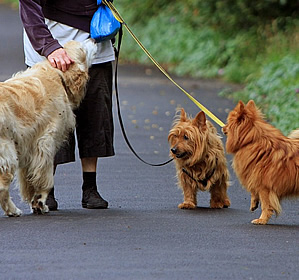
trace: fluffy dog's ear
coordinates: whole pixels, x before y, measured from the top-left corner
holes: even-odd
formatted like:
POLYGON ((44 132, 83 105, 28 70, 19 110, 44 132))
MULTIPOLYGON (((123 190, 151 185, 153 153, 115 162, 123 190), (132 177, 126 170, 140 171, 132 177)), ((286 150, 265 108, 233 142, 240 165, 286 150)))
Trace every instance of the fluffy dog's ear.
POLYGON ((253 112, 257 111, 257 108, 254 101, 252 100, 251 100, 247 103, 246 108, 247 109, 251 111, 255 111, 253 112))
POLYGON ((203 111, 199 112, 193 120, 192 123, 194 125, 201 128, 205 128, 206 126, 206 117, 203 111))
POLYGON ((181 115, 180 120, 181 122, 185 122, 187 120, 187 116, 185 111, 182 107, 181 110, 181 115))
POLYGON ((254 101, 252 100, 250 100, 247 104, 245 108, 253 120, 257 118, 259 118, 264 119, 264 115, 263 114, 256 105, 254 101))
POLYGON ((245 104, 240 100, 235 109, 235 110, 237 114, 237 119, 238 121, 242 121, 244 118, 245 104))
POLYGON ((245 108, 245 104, 240 100, 237 105, 235 110, 239 112, 240 113, 242 113, 243 112, 245 108))

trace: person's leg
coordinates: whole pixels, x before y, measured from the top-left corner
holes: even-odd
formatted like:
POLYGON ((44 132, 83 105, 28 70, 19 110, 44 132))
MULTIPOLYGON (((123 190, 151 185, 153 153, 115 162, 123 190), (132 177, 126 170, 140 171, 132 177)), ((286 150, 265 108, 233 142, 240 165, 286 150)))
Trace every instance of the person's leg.
POLYGON ((104 64, 93 65, 89 71, 90 78, 87 88, 86 95, 79 108, 75 113, 77 124, 76 130, 78 143, 79 155, 81 160, 83 175, 83 183, 82 188, 83 192, 82 199, 82 207, 91 209, 108 208, 108 202, 103 199, 98 192, 96 181, 98 157, 108 157, 114 155, 113 138, 114 131, 112 113, 112 63, 102 63, 104 64))
MULTIPOLYGON (((76 131, 78 143, 79 155, 81 159, 83 178, 83 183, 82 187, 83 191, 82 206, 90 209, 107 208, 109 204, 99 194, 97 190, 96 177, 97 157, 109 157, 114 155, 114 147, 113 142, 114 132, 112 108, 112 62, 92 66, 89 72, 90 78, 86 91, 86 95, 81 104, 78 110, 75 111, 77 124, 76 131)), ((67 144, 57 154, 55 158, 55 167, 59 164, 75 161, 75 138, 73 134, 67 144)), ((54 187, 49 195, 46 203, 50 210, 57 210, 57 203, 54 196, 54 187), (53 207, 48 206, 52 201, 53 207)))
POLYGON ((97 164, 97 157, 89 157, 87 158, 81 158, 82 171, 85 172, 96 172, 97 164))
MULTIPOLYGON (((108 207, 108 202, 101 197, 97 191, 96 180, 97 157, 90 157, 88 158, 82 158, 81 163, 83 175, 83 182, 82 189, 83 193, 82 197, 82 207, 92 209, 104 209, 108 207)), ((55 158, 54 171, 54 175, 56 170, 58 162, 64 163, 66 158, 72 160, 74 156, 70 156, 67 151, 69 151, 69 146, 65 147, 58 152, 55 158)), ((58 204, 54 194, 54 185, 47 198, 46 203, 50 211, 56 211, 58 208, 58 204)))
POLYGON ((96 178, 97 158, 98 157, 89 157, 87 158, 81 158, 81 162, 83 174, 83 182, 82 189, 83 193, 82 196, 82 206, 83 208, 94 209, 106 209, 108 206, 108 202, 101 197, 97 190, 96 178))

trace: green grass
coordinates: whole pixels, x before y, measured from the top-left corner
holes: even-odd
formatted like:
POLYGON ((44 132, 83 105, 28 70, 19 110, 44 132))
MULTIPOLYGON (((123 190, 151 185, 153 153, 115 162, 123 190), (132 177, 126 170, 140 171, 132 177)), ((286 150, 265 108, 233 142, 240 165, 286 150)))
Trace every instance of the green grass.
MULTIPOLYGON (((284 30, 279 30, 275 21, 263 28, 252 28, 246 31, 242 30, 226 33, 212 26, 199 25, 196 29, 179 14, 174 14, 168 9, 162 9, 150 17, 136 17, 136 11, 126 9, 126 5, 116 1, 115 5, 135 34, 150 52, 170 73, 195 77, 218 78, 231 82, 244 84, 244 90, 232 93, 220 93, 226 97, 230 97, 237 101, 241 99, 246 103, 250 98, 256 102, 265 114, 268 120, 285 134, 299 127, 299 92, 299 56, 298 47, 299 43, 298 28, 298 21, 294 20, 287 24, 284 30)), ((129 34, 125 32, 124 40, 121 55, 122 60, 147 64, 152 64, 129 34)))
MULTIPOLYGON (((279 128, 284 134, 288 134, 293 129, 299 128, 299 63, 298 65, 299 56, 291 55, 287 55, 277 61, 270 62, 265 64, 261 71, 260 77, 248 83, 243 91, 233 93, 231 95, 236 101, 241 99, 246 102, 250 99, 253 99, 261 108, 273 125, 279 128)), ((224 97, 229 95, 223 93, 224 97)))
MULTIPOLYGON (((256 21, 248 7, 244 8, 241 0, 235 1, 235 6, 218 6, 217 12, 211 12, 211 2, 188 0, 177 0, 170 3, 166 0, 155 1, 151 0, 115 0, 114 4, 132 30, 158 62, 170 73, 183 76, 214 78, 219 78, 225 81, 244 84, 244 90, 231 93, 223 92, 222 95, 232 98, 236 101, 253 99, 263 111, 270 122, 287 134, 293 129, 299 128, 299 47, 299 21, 294 18, 284 18, 270 19, 264 24, 246 26, 246 20, 251 23, 256 21), (244 19, 238 15, 242 11, 244 19), (227 20, 227 24, 220 23, 227 20)), ((153 65, 147 57, 125 29, 121 53, 121 62, 134 62, 153 65)), ((255 1, 267 12, 267 5, 276 8, 266 2, 255 1)), ((216 5, 225 5, 225 1, 216 0, 216 5)), ((0 1, 13 2, 17 5, 18 1, 12 0, 0 0, 0 1)))

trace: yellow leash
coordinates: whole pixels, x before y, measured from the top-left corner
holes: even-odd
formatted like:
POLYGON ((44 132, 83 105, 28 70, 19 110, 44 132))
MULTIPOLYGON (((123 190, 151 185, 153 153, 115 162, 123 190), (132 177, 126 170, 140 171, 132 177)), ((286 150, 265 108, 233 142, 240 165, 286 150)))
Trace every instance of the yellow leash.
POLYGON ((216 123, 221 127, 225 127, 225 124, 219 119, 210 111, 204 106, 200 103, 185 90, 178 84, 173 80, 165 70, 155 59, 143 45, 131 30, 125 22, 119 13, 111 2, 104 0, 102 0, 103 4, 104 4, 110 8, 114 16, 120 23, 124 25, 127 30, 133 38, 150 59, 166 77, 175 85, 188 96, 191 101, 192 101, 204 112, 216 123))

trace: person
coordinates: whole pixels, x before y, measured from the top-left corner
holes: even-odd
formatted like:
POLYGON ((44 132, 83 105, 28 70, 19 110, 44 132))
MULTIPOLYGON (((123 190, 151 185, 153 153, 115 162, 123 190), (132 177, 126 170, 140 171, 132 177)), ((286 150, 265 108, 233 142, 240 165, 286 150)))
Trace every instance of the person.
MULTIPOLYGON (((98 50, 92 66, 89 70, 90 79, 87 86, 86 95, 79 108, 74 112, 76 116, 76 135, 83 176, 82 195, 82 207, 90 209, 104 209, 108 207, 108 202, 99 195, 96 181, 98 158, 111 156, 115 155, 113 143, 114 131, 112 109, 112 62, 115 58, 114 50, 111 39, 97 44, 98 50)), ((64 44, 70 40, 83 41, 90 37, 90 22, 94 13, 98 9, 97 0, 19 0, 19 7, 20 18, 24 28, 24 45, 25 63, 29 67, 47 58, 52 66, 64 71, 69 68, 73 61, 63 48, 64 44)), ((75 161, 75 154, 76 138, 72 133, 67 144, 60 149, 55 158, 54 174, 57 165, 75 161)), ((58 206, 54 193, 54 185, 46 201, 50 211, 57 210, 58 206)))

